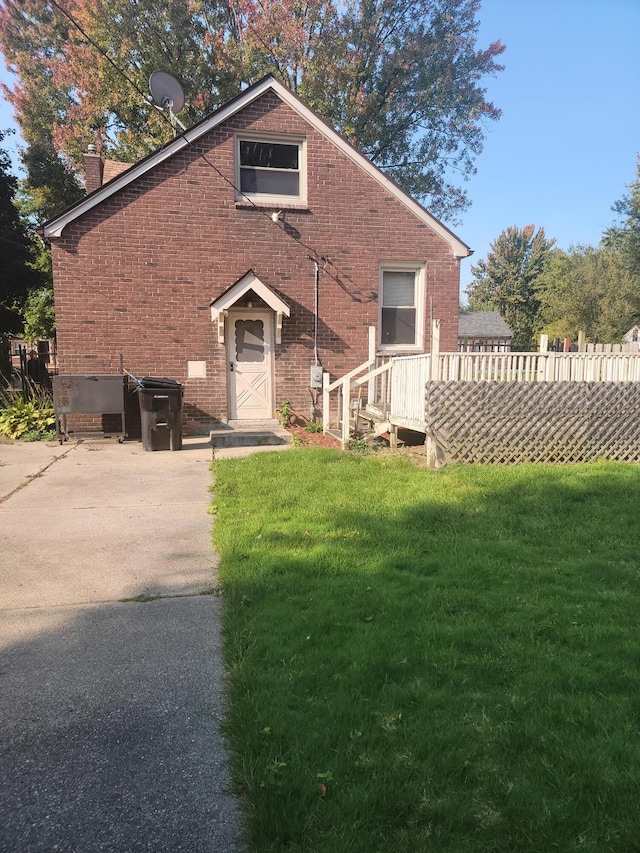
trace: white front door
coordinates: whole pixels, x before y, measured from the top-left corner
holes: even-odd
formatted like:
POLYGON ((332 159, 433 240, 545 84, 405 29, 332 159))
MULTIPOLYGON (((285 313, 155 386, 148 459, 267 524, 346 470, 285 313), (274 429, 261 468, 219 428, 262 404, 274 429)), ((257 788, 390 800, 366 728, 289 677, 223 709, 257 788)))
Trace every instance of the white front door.
POLYGON ((272 312, 246 309, 242 311, 230 311, 228 318, 229 327, 228 344, 228 381, 230 409, 230 419, 235 420, 261 420, 273 418, 272 364, 273 342, 272 312))

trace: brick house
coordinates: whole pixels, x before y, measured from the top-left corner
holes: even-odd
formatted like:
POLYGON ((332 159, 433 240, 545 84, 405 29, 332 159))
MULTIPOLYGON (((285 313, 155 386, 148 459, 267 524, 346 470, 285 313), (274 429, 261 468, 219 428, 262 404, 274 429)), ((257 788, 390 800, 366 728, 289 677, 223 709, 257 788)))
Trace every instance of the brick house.
POLYGON ((429 352, 429 317, 441 319, 440 348, 444 351, 458 348, 459 260, 471 254, 468 247, 330 128, 295 95, 269 75, 163 147, 104 183, 104 164, 96 153, 86 155, 88 196, 46 224, 43 232, 52 249, 60 374, 119 373, 122 366, 136 375, 166 376, 184 383, 184 425, 197 433, 216 421, 269 419, 285 399, 302 415, 309 413, 311 368, 318 364, 335 379, 367 359, 369 326, 376 326, 378 351, 388 354, 429 352))

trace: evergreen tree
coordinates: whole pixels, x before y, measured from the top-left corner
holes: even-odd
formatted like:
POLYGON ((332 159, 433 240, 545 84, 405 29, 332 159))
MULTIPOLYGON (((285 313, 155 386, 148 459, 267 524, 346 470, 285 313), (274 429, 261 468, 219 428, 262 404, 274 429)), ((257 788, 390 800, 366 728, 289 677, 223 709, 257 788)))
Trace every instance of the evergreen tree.
POLYGON ((513 333, 513 349, 521 351, 530 351, 534 345, 534 336, 541 327, 540 308, 540 279, 548 263, 555 240, 548 240, 542 227, 536 233, 534 224, 522 228, 514 226, 505 229, 491 245, 491 250, 486 259, 482 259, 470 269, 475 278, 466 290, 471 310, 493 310, 499 312, 513 333))
POLYGON ((606 231, 603 237, 603 246, 618 249, 622 254, 626 268, 637 280, 638 287, 640 288, 640 157, 638 160, 636 178, 629 186, 629 192, 613 205, 613 209, 623 220, 606 231))

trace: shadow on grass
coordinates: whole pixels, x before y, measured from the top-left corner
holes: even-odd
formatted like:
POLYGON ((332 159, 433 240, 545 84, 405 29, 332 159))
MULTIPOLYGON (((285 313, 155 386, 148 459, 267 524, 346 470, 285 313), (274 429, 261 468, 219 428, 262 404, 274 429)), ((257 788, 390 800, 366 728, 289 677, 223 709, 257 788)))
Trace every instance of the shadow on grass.
POLYGON ((228 730, 234 746, 236 775, 249 802, 254 850, 350 850, 534 851, 551 849, 626 851, 636 849, 638 811, 635 780, 640 773, 640 750, 634 733, 640 718, 640 643, 636 629, 640 595, 636 521, 640 484, 638 469, 608 464, 567 468, 457 468, 435 473, 373 460, 317 454, 316 470, 297 467, 295 457, 218 470, 220 571, 225 590, 226 659, 230 670, 231 710, 228 730))

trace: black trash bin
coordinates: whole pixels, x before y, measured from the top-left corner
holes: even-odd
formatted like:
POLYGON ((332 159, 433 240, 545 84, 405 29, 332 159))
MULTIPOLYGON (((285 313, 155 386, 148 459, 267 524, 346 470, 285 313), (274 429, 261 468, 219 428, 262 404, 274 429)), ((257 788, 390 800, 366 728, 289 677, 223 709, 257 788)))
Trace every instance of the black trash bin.
POLYGON ((182 449, 182 406, 183 386, 175 380, 151 377, 145 377, 139 381, 138 391, 141 421, 141 434, 144 451, 168 450, 177 451, 182 449))

